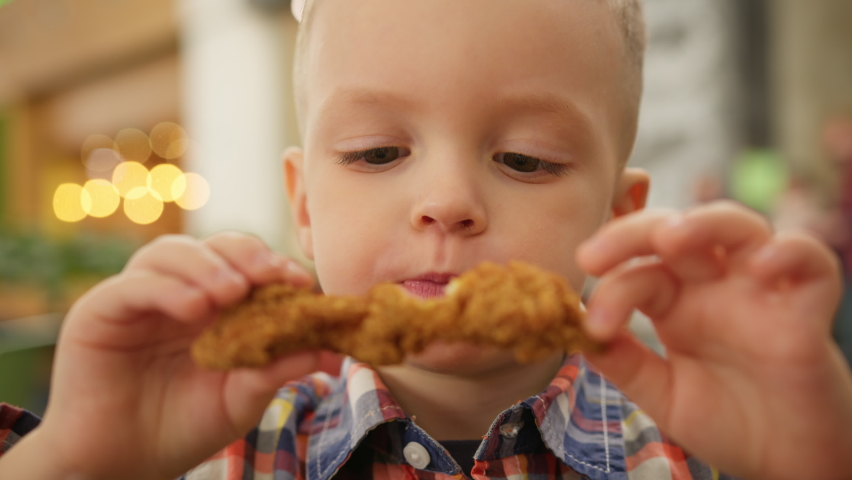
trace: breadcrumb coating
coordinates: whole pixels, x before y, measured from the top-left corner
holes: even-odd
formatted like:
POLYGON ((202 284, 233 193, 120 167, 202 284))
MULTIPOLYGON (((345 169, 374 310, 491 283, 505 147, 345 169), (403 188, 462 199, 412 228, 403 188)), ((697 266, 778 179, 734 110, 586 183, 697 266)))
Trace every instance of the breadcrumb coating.
POLYGON ((506 266, 486 262, 454 279, 447 285, 444 296, 427 299, 414 298, 398 284, 386 283, 376 285, 363 297, 314 294, 307 289, 280 284, 271 285, 256 289, 247 300, 224 312, 193 344, 192 355, 198 366, 215 369, 264 366, 279 356, 305 350, 329 350, 348 355, 375 366, 401 363, 407 354, 420 352, 429 344, 436 341, 490 345, 513 351, 518 362, 529 362, 541 359, 555 351, 597 350, 601 347, 588 338, 581 327, 584 315, 579 298, 562 277, 524 262, 511 262, 506 266))

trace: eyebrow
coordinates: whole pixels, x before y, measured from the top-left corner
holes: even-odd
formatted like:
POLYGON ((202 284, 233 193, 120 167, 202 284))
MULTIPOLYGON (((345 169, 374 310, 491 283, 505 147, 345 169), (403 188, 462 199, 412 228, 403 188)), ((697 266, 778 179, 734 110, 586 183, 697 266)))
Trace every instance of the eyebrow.
MULTIPOLYGON (((503 110, 541 112, 556 115, 573 129, 577 130, 583 134, 590 132, 590 119, 575 102, 566 97, 550 93, 530 92, 521 92, 505 95, 493 101, 488 106, 489 111, 496 112, 503 110)), ((374 107, 379 106, 401 111, 409 111, 417 108, 419 103, 405 96, 395 92, 358 87, 338 88, 322 103, 319 114, 320 118, 327 116, 334 107, 341 105, 367 106, 374 107)))
POLYGON ((546 92, 520 92, 506 95, 497 100, 489 107, 496 111, 520 111, 551 114, 558 118, 559 130, 568 129, 572 135, 567 135, 562 139, 571 143, 576 147, 586 145, 592 138, 594 131, 591 126, 591 120, 588 114, 575 102, 568 97, 546 92))
POLYGON ((356 87, 349 87, 335 89, 322 103, 319 108, 318 114, 318 118, 322 118, 334 115, 335 110, 342 105, 363 106, 375 107, 377 106, 388 107, 401 111, 411 110, 416 107, 416 103, 402 95, 393 92, 356 87))

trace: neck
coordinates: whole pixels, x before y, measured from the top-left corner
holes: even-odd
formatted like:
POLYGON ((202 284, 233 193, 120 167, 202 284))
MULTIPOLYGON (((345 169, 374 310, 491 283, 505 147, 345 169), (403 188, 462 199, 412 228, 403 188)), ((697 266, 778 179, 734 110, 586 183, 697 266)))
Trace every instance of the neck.
POLYGON ((475 373, 458 374, 433 371, 410 364, 380 368, 378 374, 403 409, 416 424, 437 440, 480 440, 498 415, 512 405, 531 396, 541 393, 554 378, 562 363, 563 356, 560 352, 540 362, 523 365, 511 362, 498 368, 485 369, 475 373))

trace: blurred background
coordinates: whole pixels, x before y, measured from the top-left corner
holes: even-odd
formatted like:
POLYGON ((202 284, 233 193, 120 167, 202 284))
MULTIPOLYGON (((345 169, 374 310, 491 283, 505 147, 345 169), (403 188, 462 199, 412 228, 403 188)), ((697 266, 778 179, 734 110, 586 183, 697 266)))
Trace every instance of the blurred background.
MULTIPOLYGON (((302 258, 294 241, 282 183, 280 156, 285 146, 298 144, 290 76, 297 23, 286 0, 0 0, 0 399, 41 413, 45 405, 53 344, 66 309, 83 292, 100 279, 119 271, 135 249, 162 233, 186 233, 202 237, 228 228, 253 233, 281 252, 302 258)), ((826 241, 844 258, 847 275, 852 271, 852 116, 852 3, 848 0, 644 0, 650 36, 640 132, 632 163, 652 173, 651 206, 686 207, 719 198, 733 198, 765 214, 779 229, 806 228, 826 241)), ((852 358, 852 292, 849 288, 834 331, 848 358, 852 358)))

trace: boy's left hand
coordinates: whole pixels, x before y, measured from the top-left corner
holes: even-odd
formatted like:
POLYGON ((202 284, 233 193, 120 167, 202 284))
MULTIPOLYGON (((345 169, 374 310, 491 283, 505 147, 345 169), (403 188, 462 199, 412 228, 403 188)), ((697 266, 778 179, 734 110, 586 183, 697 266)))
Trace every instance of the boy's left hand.
POLYGON ((763 217, 731 202, 718 202, 682 213, 647 210, 614 220, 578 250, 578 265, 601 279, 588 305, 588 331, 594 338, 609 343, 605 352, 586 356, 657 422, 660 428, 691 453, 727 473, 751 479, 852 478, 852 373, 829 334, 841 291, 839 265, 833 254, 817 240, 804 233, 774 234, 763 217), (652 319, 666 348, 666 359, 653 354, 623 328, 635 307, 652 319))

